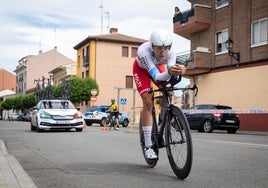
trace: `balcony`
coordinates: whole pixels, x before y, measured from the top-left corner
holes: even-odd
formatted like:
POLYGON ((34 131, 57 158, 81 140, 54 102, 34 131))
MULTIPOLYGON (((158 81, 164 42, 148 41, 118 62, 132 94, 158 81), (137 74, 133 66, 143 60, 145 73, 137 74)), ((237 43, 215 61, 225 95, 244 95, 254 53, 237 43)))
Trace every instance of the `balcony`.
POLYGON ((192 54, 177 56, 177 59, 182 59, 186 57, 190 57, 186 59, 188 59, 188 62, 186 74, 187 75, 191 76, 192 75, 196 75, 210 72, 211 68, 212 68, 211 61, 211 53, 208 48, 200 47, 198 47, 198 48, 191 53, 192 54))
POLYGON ((173 21, 174 33, 175 33, 185 38, 190 39, 190 35, 207 29, 209 28, 212 20, 212 12, 211 7, 203 5, 199 5, 195 4, 193 8, 184 12, 173 17, 173 21))

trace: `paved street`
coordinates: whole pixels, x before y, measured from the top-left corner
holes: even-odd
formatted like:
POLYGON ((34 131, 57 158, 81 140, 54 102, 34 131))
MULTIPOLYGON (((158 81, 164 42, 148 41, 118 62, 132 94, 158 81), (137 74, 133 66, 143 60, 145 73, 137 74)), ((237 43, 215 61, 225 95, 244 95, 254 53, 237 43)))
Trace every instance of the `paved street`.
POLYGON ((101 127, 95 125, 88 127, 82 132, 51 131, 39 133, 30 131, 30 124, 25 122, 18 122, 0 121, 0 140, 3 140, 6 145, 8 152, 15 157, 37 186, 41 188, 54 187, 64 188, 73 187, 125 187, 162 187, 184 187, 188 188, 199 187, 209 188, 222 187, 236 187, 249 188, 256 187, 263 188, 268 185, 268 132, 242 132, 240 131, 236 134, 228 134, 224 131, 215 131, 215 133, 209 134, 199 133, 193 130, 192 134, 194 145, 194 157, 192 170, 190 176, 183 181, 177 179, 171 170, 164 148, 160 153, 160 159, 156 167, 152 169, 147 167, 143 158, 139 144, 137 127, 134 127, 131 132, 129 128, 121 128, 120 131, 101 131, 101 127))

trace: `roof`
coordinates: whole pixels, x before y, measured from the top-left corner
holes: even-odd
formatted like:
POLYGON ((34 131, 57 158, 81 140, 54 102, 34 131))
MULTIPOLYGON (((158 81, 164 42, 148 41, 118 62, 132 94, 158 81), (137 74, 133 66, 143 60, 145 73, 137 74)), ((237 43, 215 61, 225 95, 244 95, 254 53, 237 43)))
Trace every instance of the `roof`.
POLYGON ((2 97, 15 94, 17 93, 15 92, 7 89, 5 90, 0 91, 0 97, 2 97))
POLYGON ((94 40, 99 41, 108 41, 112 42, 129 43, 137 44, 139 45, 145 42, 147 42, 147 40, 134 37, 118 33, 108 33, 110 34, 99 35, 89 36, 85 39, 79 43, 73 48, 76 49, 76 50, 90 41, 94 40))

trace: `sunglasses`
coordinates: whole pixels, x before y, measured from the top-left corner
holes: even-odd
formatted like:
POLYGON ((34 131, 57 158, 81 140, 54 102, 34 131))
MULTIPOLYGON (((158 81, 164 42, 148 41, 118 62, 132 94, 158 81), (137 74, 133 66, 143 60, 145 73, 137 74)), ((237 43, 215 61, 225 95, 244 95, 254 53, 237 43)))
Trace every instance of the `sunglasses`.
POLYGON ((165 50, 164 51, 170 50, 171 46, 153 46, 153 49, 159 51, 165 50))

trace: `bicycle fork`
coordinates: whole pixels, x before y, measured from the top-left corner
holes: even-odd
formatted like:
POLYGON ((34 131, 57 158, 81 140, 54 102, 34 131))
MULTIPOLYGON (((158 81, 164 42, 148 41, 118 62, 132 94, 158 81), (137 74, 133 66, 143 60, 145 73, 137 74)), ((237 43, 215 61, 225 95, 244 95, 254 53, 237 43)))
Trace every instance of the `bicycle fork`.
POLYGON ((181 123, 179 121, 176 117, 172 116, 172 108, 173 107, 169 108, 169 113, 165 116, 170 116, 168 117, 167 117, 166 122, 170 122, 168 123, 170 124, 165 126, 171 126, 175 129, 176 132, 179 132, 180 136, 180 139, 178 140, 173 139, 171 133, 171 127, 170 128, 170 133, 168 134, 170 134, 169 138, 171 139, 170 142, 170 144, 174 145, 177 144, 182 144, 186 142, 186 138, 185 140, 183 133, 182 132, 183 128, 181 127, 181 123))

